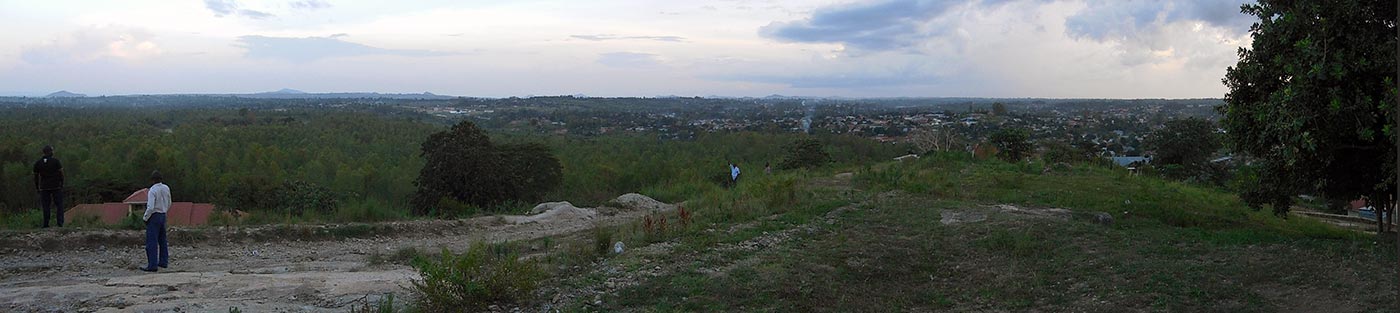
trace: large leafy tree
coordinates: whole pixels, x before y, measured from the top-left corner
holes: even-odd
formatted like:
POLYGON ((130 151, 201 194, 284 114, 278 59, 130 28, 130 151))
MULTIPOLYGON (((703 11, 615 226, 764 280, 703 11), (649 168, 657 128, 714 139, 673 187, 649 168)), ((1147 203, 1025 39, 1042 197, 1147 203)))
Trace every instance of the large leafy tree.
POLYGON ((1245 187, 1241 197, 1255 209, 1270 204, 1276 214, 1285 214, 1292 203, 1292 196, 1302 193, 1321 193, 1331 198, 1353 198, 1368 196, 1374 205, 1388 205, 1390 200, 1387 194, 1395 188, 1395 125, 1392 121, 1396 94, 1396 4, 1389 0, 1283 1, 1279 0, 1261 0, 1242 7, 1243 12, 1260 18, 1251 28, 1253 42, 1251 47, 1239 49, 1239 64, 1228 69, 1223 81, 1229 88, 1224 105, 1218 109, 1224 116, 1222 123, 1235 150, 1250 155, 1258 168, 1256 182, 1245 187))
POLYGON ((1200 174, 1200 171, 1206 167, 1213 153, 1220 148, 1220 141, 1216 133, 1216 127, 1214 123, 1203 119, 1193 118, 1167 121, 1162 128, 1155 130, 1147 136, 1145 143, 1147 148, 1153 151, 1153 163, 1164 168, 1172 168, 1177 169, 1173 174, 1179 176, 1188 176, 1200 174))
POLYGON ((419 189, 413 200, 415 214, 426 214, 446 198, 460 203, 486 207, 514 200, 533 200, 559 185, 562 178, 560 162, 544 146, 532 144, 516 145, 499 145, 492 143, 489 137, 471 122, 463 121, 448 130, 430 135, 422 145, 422 154, 426 161, 415 183, 419 189))
POLYGON ((1020 128, 1004 128, 992 134, 988 137, 988 141, 998 149, 997 156, 1002 159, 1010 162, 1019 161, 1030 155, 1031 152, 1034 147, 1030 141, 1030 134, 1028 130, 1020 128))

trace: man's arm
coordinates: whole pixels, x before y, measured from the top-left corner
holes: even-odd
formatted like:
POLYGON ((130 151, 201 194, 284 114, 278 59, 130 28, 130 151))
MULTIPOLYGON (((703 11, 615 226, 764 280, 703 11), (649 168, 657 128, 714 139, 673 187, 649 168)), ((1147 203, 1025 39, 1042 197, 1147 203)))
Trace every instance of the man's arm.
POLYGON ((154 186, 147 190, 147 207, 143 215, 143 221, 147 221, 154 212, 155 199, 156 201, 154 186))

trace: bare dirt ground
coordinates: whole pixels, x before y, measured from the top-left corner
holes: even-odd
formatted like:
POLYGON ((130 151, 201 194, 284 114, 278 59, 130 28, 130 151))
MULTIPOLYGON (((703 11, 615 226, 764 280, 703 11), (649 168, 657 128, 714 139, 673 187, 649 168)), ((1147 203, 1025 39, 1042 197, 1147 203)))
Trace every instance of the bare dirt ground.
POLYGON ((55 230, 7 233, 0 240, 0 312, 223 311, 235 306, 245 312, 344 312, 352 306, 371 302, 386 293, 403 293, 417 275, 409 266, 373 263, 370 256, 389 255, 403 248, 464 250, 475 242, 519 241, 578 233, 600 226, 621 225, 656 211, 671 210, 675 207, 637 194, 627 194, 614 201, 618 207, 580 208, 555 202, 531 216, 493 216, 451 221, 415 221, 347 226, 276 226, 172 230, 171 267, 152 274, 136 270, 145 263, 140 231, 88 230, 55 230), (353 238, 326 236, 337 232, 358 234, 353 238), (348 231, 367 229, 369 234, 348 231))

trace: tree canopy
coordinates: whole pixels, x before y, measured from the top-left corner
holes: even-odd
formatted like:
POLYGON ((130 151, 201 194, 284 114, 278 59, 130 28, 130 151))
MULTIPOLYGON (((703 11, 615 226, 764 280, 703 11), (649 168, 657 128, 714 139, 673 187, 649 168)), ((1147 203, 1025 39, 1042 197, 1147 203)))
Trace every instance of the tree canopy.
POLYGON ((1206 167, 1211 157, 1221 146, 1216 130, 1215 123, 1207 120, 1193 118, 1167 121, 1163 127, 1152 132, 1145 139, 1146 148, 1153 151, 1153 158, 1152 163, 1159 167, 1170 170, 1169 176, 1183 177, 1197 175, 1206 167))
POLYGON ((562 176, 560 163, 545 146, 534 144, 493 144, 484 132, 468 121, 462 121, 448 130, 430 135, 422 145, 422 156, 427 160, 414 184, 419 188, 413 200, 415 214, 426 214, 446 198, 462 203, 483 207, 487 207, 513 200, 533 200, 559 185, 562 176))
POLYGON ((1257 181, 1242 191, 1242 198, 1254 208, 1269 203, 1277 215, 1286 213, 1294 195, 1318 192, 1330 198, 1352 199, 1368 195, 1374 205, 1388 205, 1388 193, 1395 189, 1395 126, 1393 122, 1396 98, 1396 6, 1393 1, 1371 0, 1299 1, 1261 0, 1256 4, 1243 5, 1243 12, 1260 18, 1251 28, 1253 40, 1250 48, 1240 48, 1238 64, 1228 69, 1223 81, 1229 89, 1220 111, 1224 116, 1222 123, 1235 150, 1252 157, 1258 168, 1257 181))
POLYGON ((1019 161, 1030 155, 1031 151, 1034 147, 1029 140, 1030 135, 1028 130, 1019 128, 1004 128, 992 134, 988 137, 988 141, 994 145, 997 149, 997 156, 1002 159, 1008 161, 1019 161))
POLYGON ((824 165, 831 162, 831 156, 825 151, 825 147, 819 140, 808 138, 804 138, 796 141, 787 146, 787 155, 783 161, 778 165, 780 169, 812 168, 824 165))

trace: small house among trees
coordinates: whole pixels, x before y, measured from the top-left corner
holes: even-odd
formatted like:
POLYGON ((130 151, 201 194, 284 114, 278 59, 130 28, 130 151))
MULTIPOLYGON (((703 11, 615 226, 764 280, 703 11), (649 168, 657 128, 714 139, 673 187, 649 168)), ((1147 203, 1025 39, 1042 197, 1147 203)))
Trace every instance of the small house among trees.
MULTIPOLYGON (((140 217, 146 209, 148 189, 144 188, 133 193, 120 203, 81 204, 65 211, 65 219, 70 221, 89 216, 96 216, 102 224, 118 224, 130 216, 140 217)), ((172 202, 167 215, 169 225, 193 226, 207 224, 210 218, 215 212, 215 205, 210 203, 172 202)))

